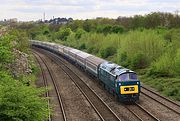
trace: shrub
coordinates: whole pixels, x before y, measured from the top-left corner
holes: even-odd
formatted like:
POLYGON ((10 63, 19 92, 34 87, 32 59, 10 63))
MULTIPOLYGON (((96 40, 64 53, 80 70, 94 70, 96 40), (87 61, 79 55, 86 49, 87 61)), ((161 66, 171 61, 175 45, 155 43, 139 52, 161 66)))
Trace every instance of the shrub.
POLYGON ((0 45, 0 51, 1 49, 0 54, 0 62, 3 63, 8 63, 12 62, 13 58, 13 55, 11 51, 8 47, 1 47, 0 45))
POLYGON ((147 74, 149 75, 153 75, 159 77, 163 77, 172 76, 173 74, 173 64, 174 60, 173 62, 171 55, 168 53, 166 53, 163 55, 156 61, 152 64, 147 74))
POLYGON ((121 65, 121 66, 128 67, 128 65, 131 63, 128 61, 128 57, 126 52, 121 52, 119 48, 117 56, 117 63, 121 65))
POLYGON ((174 70, 177 76, 180 76, 179 73, 180 75, 180 49, 178 49, 176 56, 174 60, 175 60, 174 65, 174 70))
POLYGON ((99 51, 99 49, 93 46, 91 48, 90 46, 87 50, 88 54, 89 53, 97 54, 99 51))
POLYGON ((78 39, 80 39, 83 33, 84 35, 85 31, 82 29, 78 29, 75 34, 75 38, 78 39))
POLYGON ((132 56, 131 61, 131 67, 134 69, 142 69, 147 67, 147 62, 146 57, 142 52, 138 52, 132 56))
POLYGON ((97 27, 97 32, 100 33, 104 33, 105 35, 109 33, 111 33, 112 30, 112 26, 110 25, 100 25, 98 26, 97 27))
POLYGON ((12 39, 13 39, 15 38, 9 35, 7 35, 5 36, 0 37, 0 63, 4 63, 3 64, 12 62, 14 57, 13 56, 12 49, 14 45, 12 45, 12 39))
POLYGON ((57 40, 58 39, 65 41, 67 40, 67 38, 72 32, 70 28, 68 28, 62 29, 64 28, 61 29, 57 32, 56 33, 57 40))
POLYGON ((113 33, 123 33, 124 32, 124 28, 122 26, 114 25, 111 30, 113 33))
POLYGON ((48 41, 48 40, 47 36, 40 34, 38 35, 36 35, 35 39, 38 40, 44 41, 48 41))
POLYGON ((77 48, 81 50, 86 49, 86 47, 85 43, 82 43, 79 47, 80 48, 77 48))
POLYGON ((104 49, 102 49, 100 50, 100 54, 102 58, 106 58, 115 54, 116 53, 116 49, 113 47, 108 47, 104 49))
POLYGON ((48 115, 48 113, 47 102, 39 96, 42 94, 42 91, 36 89, 29 86, 29 87, 24 85, 16 80, 14 80, 11 76, 4 72, 0 71, 0 120, 3 121, 41 121, 47 119, 48 115))

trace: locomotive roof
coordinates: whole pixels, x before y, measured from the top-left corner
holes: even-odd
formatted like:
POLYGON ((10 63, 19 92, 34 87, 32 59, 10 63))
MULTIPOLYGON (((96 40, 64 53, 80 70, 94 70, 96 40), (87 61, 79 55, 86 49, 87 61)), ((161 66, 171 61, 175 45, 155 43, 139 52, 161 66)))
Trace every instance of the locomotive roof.
POLYGON ((135 72, 123 67, 111 62, 105 62, 103 63, 99 66, 108 72, 112 73, 114 75, 118 75, 118 76, 124 73, 129 72, 133 72, 131 73, 135 72))

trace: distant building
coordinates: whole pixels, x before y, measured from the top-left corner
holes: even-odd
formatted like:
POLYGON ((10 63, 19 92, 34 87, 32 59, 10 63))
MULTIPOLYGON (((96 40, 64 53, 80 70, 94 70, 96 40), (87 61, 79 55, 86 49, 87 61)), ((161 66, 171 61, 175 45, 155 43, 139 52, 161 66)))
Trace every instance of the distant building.
POLYGON ((68 18, 59 18, 61 17, 55 18, 53 16, 53 19, 43 21, 45 22, 43 23, 56 24, 66 24, 73 21, 73 19, 71 18, 66 19, 68 18))
POLYGON ((6 19, 6 21, 11 22, 18 22, 18 19, 16 18, 12 18, 10 19, 6 19))

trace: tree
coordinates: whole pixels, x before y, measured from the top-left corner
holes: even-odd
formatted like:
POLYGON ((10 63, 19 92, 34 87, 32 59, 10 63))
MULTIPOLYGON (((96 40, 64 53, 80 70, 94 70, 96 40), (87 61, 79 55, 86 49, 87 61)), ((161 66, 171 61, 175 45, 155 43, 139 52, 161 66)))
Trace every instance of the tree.
POLYGON ((118 25, 114 25, 113 27, 112 25, 112 30, 110 30, 114 33, 123 33, 124 32, 124 28, 123 27, 118 25))
POLYGON ((49 111, 47 107, 47 102, 39 96, 42 94, 42 91, 36 89, 29 86, 29 87, 24 85, 16 80, 14 80, 11 76, 4 72, 0 71, 0 120, 3 121, 42 121, 46 119, 47 119, 48 113, 49 111))
POLYGON ((78 29, 75 34, 75 38, 78 39, 80 39, 83 33, 84 35, 85 31, 82 29, 78 29))
POLYGON ((56 34, 57 39, 59 39, 65 41, 67 38, 72 32, 70 28, 60 28, 60 29, 56 34))

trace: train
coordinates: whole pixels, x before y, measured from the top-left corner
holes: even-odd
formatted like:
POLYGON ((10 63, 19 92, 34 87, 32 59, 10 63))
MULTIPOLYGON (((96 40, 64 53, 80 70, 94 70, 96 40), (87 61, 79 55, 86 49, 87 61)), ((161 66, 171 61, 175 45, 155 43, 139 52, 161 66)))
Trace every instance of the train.
POLYGON ((63 57, 68 60, 82 68, 84 71, 89 73, 95 77, 103 86, 106 90, 107 90, 113 95, 114 95, 117 100, 123 102, 135 102, 139 100, 141 90, 140 89, 140 81, 137 76, 137 74, 133 71, 129 69, 123 67, 119 65, 106 60, 87 53, 74 48, 54 43, 46 42, 35 40, 30 40, 31 45, 36 47, 45 49, 62 56, 63 57))

